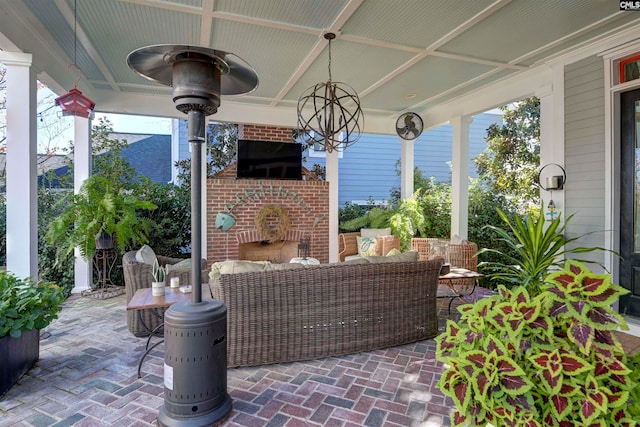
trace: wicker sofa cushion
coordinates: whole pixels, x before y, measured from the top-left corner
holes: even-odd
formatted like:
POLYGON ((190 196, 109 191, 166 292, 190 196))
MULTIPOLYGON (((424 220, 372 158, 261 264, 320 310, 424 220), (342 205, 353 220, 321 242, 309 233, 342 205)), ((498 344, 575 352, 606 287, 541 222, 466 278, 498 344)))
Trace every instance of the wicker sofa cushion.
POLYGON ((417 251, 410 251, 394 255, 384 256, 371 256, 364 258, 370 263, 378 263, 399 262, 403 262, 418 261, 419 255, 417 251))
POLYGON ((270 271, 300 268, 304 268, 304 265, 300 263, 277 263, 273 264, 268 261, 229 260, 213 263, 209 275, 210 279, 216 280, 221 274, 230 274, 248 272, 270 271))
POLYGON ((363 237, 367 237, 376 238, 380 236, 386 236, 391 235, 391 230, 389 227, 387 228, 370 229, 364 228, 360 230, 360 235, 363 237))

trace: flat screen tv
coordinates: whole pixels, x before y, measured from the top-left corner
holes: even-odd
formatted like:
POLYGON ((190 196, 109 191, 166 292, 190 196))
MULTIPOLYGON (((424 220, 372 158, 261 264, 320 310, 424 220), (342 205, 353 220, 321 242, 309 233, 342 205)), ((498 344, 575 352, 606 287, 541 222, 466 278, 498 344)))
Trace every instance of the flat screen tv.
POLYGON ((281 179, 299 180, 302 179, 302 145, 297 143, 273 142, 241 139, 237 141, 237 178, 246 178, 281 179))

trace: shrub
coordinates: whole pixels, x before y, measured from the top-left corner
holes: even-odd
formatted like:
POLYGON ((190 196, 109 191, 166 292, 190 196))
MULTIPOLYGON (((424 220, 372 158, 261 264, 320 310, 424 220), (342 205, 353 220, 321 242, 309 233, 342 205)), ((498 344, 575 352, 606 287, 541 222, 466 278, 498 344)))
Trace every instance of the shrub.
POLYGON ((613 332, 619 327, 626 329, 625 320, 610 306, 628 291, 610 282, 610 274, 593 274, 580 262, 569 260, 563 270, 548 275, 539 295, 531 295, 527 288, 520 286, 510 290, 499 285, 498 295, 459 307, 461 322, 448 321, 446 331, 437 338, 437 359, 449 365, 437 384, 443 393, 453 399, 456 407, 452 419, 454 426, 474 425, 513 426, 635 426, 640 416, 637 403, 631 405, 639 369, 629 370, 627 359, 613 332))
POLYGON ((37 284, 30 279, 19 280, 12 272, 0 272, 0 338, 9 335, 15 338, 20 337, 22 333, 34 329, 42 329, 51 323, 57 316, 64 298, 62 289, 54 284, 44 282, 37 284))

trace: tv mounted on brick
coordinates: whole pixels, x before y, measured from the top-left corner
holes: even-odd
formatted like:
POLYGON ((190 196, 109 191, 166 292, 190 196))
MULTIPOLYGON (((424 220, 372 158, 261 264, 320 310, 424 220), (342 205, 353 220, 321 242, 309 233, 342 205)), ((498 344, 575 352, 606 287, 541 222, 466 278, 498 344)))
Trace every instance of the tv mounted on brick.
POLYGON ((302 145, 298 143, 280 142, 274 142, 240 139, 237 143, 237 178, 302 180, 302 145))

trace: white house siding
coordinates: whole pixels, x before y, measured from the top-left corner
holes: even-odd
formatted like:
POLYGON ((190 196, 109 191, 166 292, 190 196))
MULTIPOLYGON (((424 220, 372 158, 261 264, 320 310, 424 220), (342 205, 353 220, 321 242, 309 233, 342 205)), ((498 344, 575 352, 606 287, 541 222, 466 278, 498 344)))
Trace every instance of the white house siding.
MULTIPOLYGON (((339 161, 339 202, 341 206, 348 202, 365 202, 370 198, 378 202, 389 200, 391 188, 400 188, 400 178, 395 167, 400 158, 401 143, 397 136, 364 134, 357 143, 347 148, 339 161)), ((451 182, 452 138, 452 125, 444 125, 437 128, 425 130, 421 136, 414 141, 414 160, 416 167, 420 168, 426 177, 434 177, 437 182, 451 182)), ((487 129, 492 123, 502 123, 502 115, 485 113, 475 116, 470 129, 470 151, 469 166, 471 178, 478 176, 472 159, 485 149, 487 129)), ((305 166, 310 168, 315 163, 324 165, 324 158, 308 157, 305 166)))
MULTIPOLYGON (((592 56, 566 66, 565 71, 565 168, 567 176, 565 195, 566 214, 576 213, 567 226, 568 236, 573 237, 589 233, 593 233, 580 239, 576 246, 605 246, 605 157, 604 64, 601 57, 592 56)), ((585 254, 580 257, 604 263, 604 254, 600 252, 585 254)))

